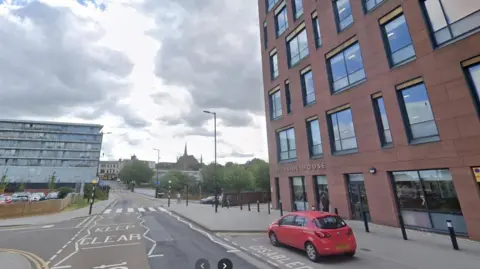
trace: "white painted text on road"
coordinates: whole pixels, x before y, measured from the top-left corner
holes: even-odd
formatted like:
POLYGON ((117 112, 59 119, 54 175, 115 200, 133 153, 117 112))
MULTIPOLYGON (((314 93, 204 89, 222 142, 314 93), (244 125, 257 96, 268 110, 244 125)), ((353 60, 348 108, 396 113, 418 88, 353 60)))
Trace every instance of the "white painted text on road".
POLYGON ((250 250, 251 249, 260 254, 269 258, 270 260, 280 264, 282 264, 289 268, 296 269, 313 269, 313 268, 301 262, 292 260, 292 259, 280 253, 268 248, 264 246, 250 246, 250 250))
POLYGON ((79 245, 83 246, 90 245, 95 245, 113 243, 120 243, 132 241, 140 241, 141 239, 141 235, 139 234, 129 234, 127 235, 112 235, 104 237, 90 237, 84 238, 79 241, 79 245))
POLYGON ((97 233, 106 232, 121 231, 125 231, 135 227, 135 225, 116 225, 112 226, 102 227, 97 227, 94 232, 97 233))

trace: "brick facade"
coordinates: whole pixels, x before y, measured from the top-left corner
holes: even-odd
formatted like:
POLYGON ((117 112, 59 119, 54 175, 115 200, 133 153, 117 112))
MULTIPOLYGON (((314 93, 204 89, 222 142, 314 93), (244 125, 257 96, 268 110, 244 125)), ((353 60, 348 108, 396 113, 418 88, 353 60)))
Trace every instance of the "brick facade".
POLYGON ((480 55, 480 33, 474 33, 439 48, 433 47, 430 31, 418 0, 388 0, 367 14, 363 12, 362 1, 350 0, 354 23, 342 32, 337 32, 332 1, 303 0, 304 14, 297 21, 293 20, 291 1, 286 0, 289 27, 280 37, 275 36, 274 8, 267 14, 265 0, 259 0, 259 12, 262 47, 263 72, 273 206, 276 206, 277 192, 279 192, 284 209, 292 210, 292 194, 289 178, 295 176, 305 177, 307 199, 309 207, 316 202, 313 175, 323 175, 327 177, 331 206, 337 208, 342 217, 350 218, 352 213, 349 203, 346 174, 363 173, 370 214, 373 222, 391 226, 398 226, 398 212, 390 172, 399 171, 446 168, 450 171, 470 238, 480 241, 480 192, 471 167, 480 166, 480 129, 479 116, 461 62, 480 55), (440 141, 413 145, 408 141, 395 86, 418 77, 423 78, 439 133, 440 141), (354 36, 358 37, 367 81, 340 93, 331 95, 325 54, 354 36), (389 66, 379 23, 379 19, 401 5, 402 6, 416 53, 416 60, 394 68, 389 66), (358 147, 357 153, 333 157, 328 132, 326 111, 346 104, 350 104, 358 147), (303 22, 305 22, 309 45, 309 56, 292 68, 288 67, 285 37, 303 22), (378 134, 377 123, 372 105, 371 94, 382 92, 393 141, 393 148, 382 148, 378 134), (279 164, 276 130, 289 125, 294 125, 296 144, 297 161, 279 164), (323 158, 311 159, 308 153, 306 119, 312 116, 318 116, 322 138, 323 158), (312 68, 315 89, 316 103, 304 108, 300 84, 300 70, 308 66, 312 68), (268 91, 280 85, 283 113, 280 119, 270 120, 268 91), (312 35, 313 29, 311 15, 315 10, 318 15, 322 37, 322 46, 317 49, 312 35), (269 52, 274 48, 278 51, 279 77, 273 80, 270 76, 269 52), (292 112, 287 115, 283 81, 288 79, 290 84, 292 112), (263 49, 263 26, 266 19, 268 30, 268 49, 263 49), (375 174, 368 173, 371 167, 377 169, 375 174), (278 178, 280 190, 276 189, 275 178, 278 178))

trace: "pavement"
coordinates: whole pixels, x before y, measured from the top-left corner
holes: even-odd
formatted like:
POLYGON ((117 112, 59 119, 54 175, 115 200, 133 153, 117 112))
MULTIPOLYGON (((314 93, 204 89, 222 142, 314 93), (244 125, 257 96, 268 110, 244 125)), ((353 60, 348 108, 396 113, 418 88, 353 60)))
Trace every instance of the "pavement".
MULTIPOLYGON (((245 205, 241 211, 239 207, 225 208, 219 207, 216 214, 212 205, 203 205, 193 202, 186 206, 185 201, 178 205, 173 198, 169 207, 165 199, 156 199, 152 197, 150 199, 159 201, 165 209, 207 231, 221 237, 224 241, 237 247, 243 251, 267 262, 277 268, 300 268, 305 269, 312 268, 319 268, 400 269, 452 269, 473 269, 480 268, 480 242, 457 238, 460 250, 453 250, 449 236, 407 229, 408 240, 403 240, 400 229, 368 223, 370 232, 365 231, 364 223, 360 221, 347 221, 354 231, 358 244, 358 250, 354 259, 338 258, 323 259, 319 264, 311 263, 302 251, 284 247, 272 247, 265 232, 268 225, 280 217, 279 211, 272 209, 269 215, 267 205, 261 205, 259 213, 256 206, 251 206, 250 212, 245 205)), ((143 192, 139 195, 147 197, 148 195, 143 192)))
POLYGON ((269 263, 243 251, 225 241, 220 237, 208 232, 173 214, 161 206, 159 202, 151 198, 126 191, 120 191, 116 193, 118 200, 102 211, 95 215, 46 224, 33 224, 29 226, 0 228, 0 261, 11 269, 101 269, 105 268, 116 269, 147 269, 168 268, 177 269, 199 268, 202 263, 204 269, 217 268, 220 261, 233 264, 233 268, 258 269, 273 268, 269 263))

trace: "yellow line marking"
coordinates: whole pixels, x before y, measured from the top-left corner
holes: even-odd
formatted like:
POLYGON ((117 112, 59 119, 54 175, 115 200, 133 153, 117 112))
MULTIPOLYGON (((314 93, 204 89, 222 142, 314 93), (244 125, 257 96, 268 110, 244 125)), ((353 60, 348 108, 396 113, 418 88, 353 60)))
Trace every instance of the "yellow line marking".
POLYGON ((36 269, 50 269, 50 268, 46 262, 43 259, 36 255, 32 253, 20 250, 12 249, 8 249, 0 248, 0 252, 6 252, 10 253, 17 254, 24 256, 24 257, 35 265, 36 269))

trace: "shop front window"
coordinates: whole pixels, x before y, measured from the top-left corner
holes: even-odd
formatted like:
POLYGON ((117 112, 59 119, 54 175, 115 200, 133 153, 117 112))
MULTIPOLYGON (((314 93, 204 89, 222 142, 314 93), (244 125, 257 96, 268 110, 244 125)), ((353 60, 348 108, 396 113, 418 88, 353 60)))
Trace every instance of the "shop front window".
POLYGON ((317 207, 319 211, 328 212, 330 212, 330 205, 328 187, 327 180, 326 176, 315 176, 314 179, 314 183, 316 184, 317 194, 318 195, 317 200, 317 207))
POLYGON ((303 211, 308 210, 308 206, 306 196, 305 183, 305 179, 302 177, 294 177, 291 179, 292 189, 293 202, 294 210, 297 211, 303 211))
POLYGON ((457 232, 463 234, 467 233, 465 221, 462 213, 449 169, 439 169, 437 170, 405 171, 392 173, 395 186, 395 190, 404 221, 407 226, 429 229, 446 232, 447 230, 446 221, 451 220, 454 227, 457 232))

